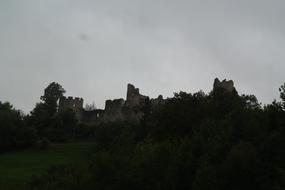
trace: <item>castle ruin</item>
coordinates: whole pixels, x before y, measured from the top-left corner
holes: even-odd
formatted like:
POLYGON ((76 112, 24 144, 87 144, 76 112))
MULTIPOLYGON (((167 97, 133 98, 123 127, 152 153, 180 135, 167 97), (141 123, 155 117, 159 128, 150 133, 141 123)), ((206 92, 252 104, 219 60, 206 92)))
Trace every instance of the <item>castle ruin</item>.
POLYGON ((221 88, 227 91, 228 92, 233 92, 235 90, 234 83, 232 80, 228 80, 228 82, 225 78, 223 81, 220 81, 217 77, 214 81, 213 89, 220 88, 221 88))
POLYGON ((82 114, 81 113, 83 109, 83 100, 82 98, 74 97, 76 98, 70 97, 64 97, 64 96, 60 98, 59 103, 59 112, 62 112, 68 110, 72 110, 76 114, 76 118, 79 120, 83 119, 82 118, 82 114))
MULTIPOLYGON (((145 113, 145 108, 147 105, 151 107, 155 107, 158 105, 164 104, 166 100, 160 94, 157 98, 151 99, 147 96, 141 95, 138 88, 131 84, 128 84, 127 91, 126 100, 122 99, 106 100, 105 105, 105 109, 84 110, 83 105, 83 98, 64 97, 60 98, 59 105, 59 112, 62 111, 71 110, 75 112, 76 117, 78 121, 82 123, 91 125, 99 123, 107 123, 119 121, 125 121, 138 124, 143 118, 145 113)), ((229 92, 235 91, 234 82, 231 80, 227 81, 226 79, 222 81, 216 78, 213 85, 213 89, 221 88, 229 92)))
POLYGON ((74 111, 77 118, 79 122, 87 124, 106 123, 120 121, 127 121, 133 123, 139 123, 143 117, 144 113, 143 109, 147 102, 148 101, 153 103, 151 104, 158 104, 164 102, 161 94, 158 99, 152 99, 150 100, 148 96, 141 95, 138 88, 131 84, 128 84, 127 89, 127 95, 126 100, 122 99, 106 100, 105 105, 105 110, 99 109, 95 109, 90 111, 84 110, 83 105, 83 98, 64 97, 60 98, 59 105, 59 112, 62 111, 70 110, 74 111))

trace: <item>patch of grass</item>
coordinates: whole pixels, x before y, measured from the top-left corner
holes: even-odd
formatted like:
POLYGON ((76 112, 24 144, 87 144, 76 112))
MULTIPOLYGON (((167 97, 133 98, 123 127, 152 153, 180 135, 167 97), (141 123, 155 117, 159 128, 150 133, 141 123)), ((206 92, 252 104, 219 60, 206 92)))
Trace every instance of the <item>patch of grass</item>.
POLYGON ((13 189, 17 187, 23 186, 30 180, 33 175, 39 175, 43 173, 46 169, 53 165, 66 164, 74 164, 78 163, 83 162, 90 151, 94 150, 96 144, 92 142, 79 142, 77 143, 55 144, 52 145, 46 150, 31 149, 5 153, 0 154, 0 189, 13 189))

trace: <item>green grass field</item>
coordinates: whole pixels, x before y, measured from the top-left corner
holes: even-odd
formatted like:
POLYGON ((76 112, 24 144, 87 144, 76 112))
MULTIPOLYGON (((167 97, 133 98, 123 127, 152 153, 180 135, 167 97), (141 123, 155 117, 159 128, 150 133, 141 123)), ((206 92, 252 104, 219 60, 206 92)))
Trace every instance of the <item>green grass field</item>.
POLYGON ((48 168, 53 165, 64 164, 74 164, 79 163, 84 161, 89 153, 95 148, 95 143, 89 142, 79 142, 77 143, 55 144, 50 146, 47 150, 43 150, 33 149, 11 152, 5 153, 0 154, 0 190, 4 190, 19 189, 24 186, 30 180, 33 175, 39 175, 43 173, 48 168))

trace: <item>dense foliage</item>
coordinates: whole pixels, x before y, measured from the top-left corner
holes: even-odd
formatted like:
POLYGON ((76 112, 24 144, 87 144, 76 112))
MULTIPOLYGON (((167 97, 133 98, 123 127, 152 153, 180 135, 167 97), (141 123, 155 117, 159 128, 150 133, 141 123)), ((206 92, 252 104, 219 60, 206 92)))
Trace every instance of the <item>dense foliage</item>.
POLYGON ((145 115, 140 125, 121 122, 88 126, 77 122, 74 112, 67 110, 63 112, 58 112, 58 101, 65 91, 58 83, 51 83, 45 90, 41 98, 42 102, 38 103, 30 115, 25 116, 9 104, 0 102, 0 150, 5 151, 35 146, 45 148, 48 142, 64 142, 76 139, 87 139, 95 141, 96 145, 88 161, 83 164, 54 166, 47 170, 45 174, 35 177, 30 181, 29 185, 32 190, 98 189, 102 190, 125 189, 183 190, 187 189, 200 190, 212 189, 222 190, 231 189, 235 190, 248 189, 274 190, 285 189, 285 84, 279 88, 281 101, 275 101, 271 104, 262 107, 253 95, 239 95, 236 91, 230 92, 218 87, 208 94, 200 92, 194 94, 183 92, 177 93, 163 104, 153 107, 148 103, 143 109, 145 115))
POLYGON ((24 118, 20 111, 13 108, 11 104, 6 102, 7 103, 4 103, 0 102, 0 152, 22 148, 28 147, 35 143, 37 139, 36 131, 25 123, 24 118))
POLYGON ((34 146, 42 148, 45 148, 50 141, 65 141, 74 137, 75 137, 75 132, 77 125, 77 121, 73 112, 69 110, 59 113, 57 112, 58 108, 58 102, 59 98, 63 95, 65 91, 62 86, 57 83, 53 82, 44 90, 44 94, 41 98, 42 102, 36 104, 36 107, 32 111, 30 115, 24 115, 21 111, 14 109, 12 105, 8 102, 4 103, 0 102, 0 152, 31 147, 34 146))
POLYGON ((281 102, 274 101, 273 103, 262 108, 255 97, 251 95, 240 95, 236 92, 231 93, 222 89, 217 88, 208 95, 201 92, 193 94, 182 92, 176 94, 164 104, 153 108, 149 108, 141 125, 135 126, 130 124, 122 123, 94 126, 90 131, 97 145, 92 157, 89 162, 79 166, 67 165, 52 167, 44 175, 34 178, 30 184, 31 189, 37 190, 92 189, 109 190, 114 189, 138 189, 171 190, 182 189, 204 190, 212 189, 223 190, 259 189, 270 190, 285 189, 285 95, 284 84, 280 89, 281 102))
POLYGON ((27 118, 28 123, 36 129, 40 138, 44 139, 48 139, 50 141, 65 141, 73 136, 77 121, 76 120, 75 115, 71 110, 67 110, 64 112, 58 112, 58 102, 65 92, 64 88, 59 84, 54 82, 50 84, 45 88, 43 96, 40 97, 43 102, 38 103, 34 109, 31 113, 27 118))

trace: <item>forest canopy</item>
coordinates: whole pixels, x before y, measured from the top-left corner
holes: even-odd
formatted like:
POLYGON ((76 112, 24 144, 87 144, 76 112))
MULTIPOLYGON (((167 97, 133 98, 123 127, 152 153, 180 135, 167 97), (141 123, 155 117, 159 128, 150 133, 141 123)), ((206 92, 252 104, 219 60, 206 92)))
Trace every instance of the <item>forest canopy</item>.
POLYGON ((272 104, 262 106, 254 95, 240 95, 235 90, 229 91, 222 88, 215 88, 208 94, 201 91, 196 93, 179 92, 159 106, 146 108, 143 120, 138 124, 123 122, 103 123, 91 126, 87 126, 78 122, 72 110, 57 114, 57 101, 65 91, 58 83, 51 83, 56 88, 48 88, 42 98, 43 102, 39 102, 31 114, 25 116, 15 109, 8 103, 0 103, 0 143, 1 151, 38 146, 42 147, 47 142, 61 142, 88 139, 96 143, 96 147, 87 162, 77 165, 63 165, 51 167, 46 173, 35 177, 29 183, 30 189, 38 190, 91 189, 149 189, 162 190, 191 189, 195 190, 212 189, 222 190, 234 189, 238 190, 251 189, 277 190, 285 188, 285 84, 280 87, 280 101, 273 100, 272 104))

